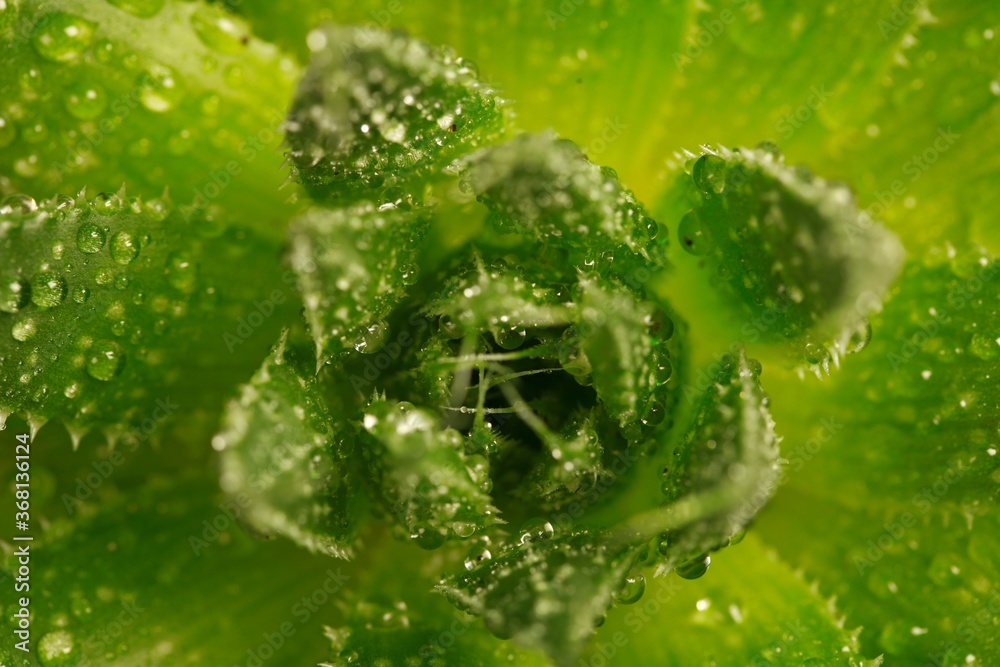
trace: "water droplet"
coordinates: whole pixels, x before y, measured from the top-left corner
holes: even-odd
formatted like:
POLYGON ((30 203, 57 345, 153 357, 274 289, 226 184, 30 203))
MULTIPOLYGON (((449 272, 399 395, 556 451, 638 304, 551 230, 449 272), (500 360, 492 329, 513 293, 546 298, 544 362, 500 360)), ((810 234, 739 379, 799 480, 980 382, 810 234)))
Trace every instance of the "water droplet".
POLYGON ((804 357, 807 363, 814 365, 818 365, 828 360, 831 355, 825 346, 812 342, 808 342, 804 348, 804 357))
POLYGON ((43 308, 49 308, 57 306, 63 302, 67 292, 67 285, 64 279, 46 271, 38 274, 34 277, 31 283, 31 301, 37 306, 43 308))
POLYGON ((81 18, 62 12, 58 12, 49 15, 40 20, 36 26, 32 37, 32 44, 40 56, 48 60, 58 62, 67 62, 75 60, 86 50, 93 38, 93 28, 89 23, 81 18))
POLYGON ((566 329, 558 350, 559 361, 563 369, 568 373, 576 377, 586 377, 590 375, 592 371, 592 366, 590 361, 585 352, 581 349, 575 329, 566 329))
POLYGON ((448 338, 454 340, 459 339, 464 337, 465 333, 463 328, 449 316, 441 316, 438 322, 439 331, 448 338))
POLYGON ((644 425, 653 427, 663 423, 666 416, 666 411, 662 403, 655 401, 650 402, 642 416, 641 420, 644 425))
POLYGON ((445 541, 445 536, 440 531, 429 524, 421 523, 416 526, 409 537, 421 548, 427 550, 433 550, 439 548, 445 541))
POLYGON ((554 528, 550 522, 542 518, 533 518, 525 521, 520 530, 519 542, 523 545, 533 542, 541 541, 549 539, 554 535, 554 528))
POLYGON ((0 311, 8 313, 16 313, 30 302, 30 287, 28 282, 20 279, 7 279, 0 282, 0 311))
POLYGON ((945 552, 939 552, 934 556, 928 569, 928 576, 936 585, 946 588, 954 588, 961 585, 963 581, 961 562, 958 556, 954 554, 945 552))
POLYGON ((766 141, 755 146, 757 150, 771 156, 776 161, 781 161, 783 158, 782 152, 778 146, 772 142, 766 141))
POLYGON ((75 664, 75 660, 71 656, 74 652, 75 645, 73 635, 65 630, 58 630, 45 634, 39 641, 37 650, 39 661, 47 667, 53 667, 71 664, 75 664))
POLYGON ((107 0, 113 5, 129 13, 142 18, 148 18, 154 16, 162 9, 165 0, 107 0))
POLYGON ((120 370, 124 361, 122 352, 118 344, 107 340, 96 342, 88 352, 88 356, 86 368, 89 375, 95 379, 102 381, 110 381, 120 370))
POLYGON ((870 342, 872 335, 872 327, 866 319, 856 330, 852 332, 847 342, 845 350, 847 354, 854 354, 862 351, 870 342))
POLYGON ((455 522, 451 524, 451 529, 455 536, 462 539, 470 537, 476 532, 476 524, 469 522, 455 522))
POLYGON ((710 243, 707 234, 707 230, 704 225, 700 215, 696 210, 690 210, 681 220, 678 227, 678 235, 681 246, 690 254, 698 256, 704 255, 710 250, 710 243))
POLYGON ((616 596, 615 600, 620 604, 627 605, 637 603, 642 597, 645 590, 645 578, 642 572, 638 570, 634 570, 627 575, 624 581, 623 586, 616 596))
POLYGON ((497 344, 502 348, 506 350, 511 350, 518 349, 525 341, 527 337, 527 333, 525 328, 517 326, 500 328, 493 333, 494 338, 497 344))
POLYGON ((1000 337, 979 333, 973 335, 970 345, 970 351, 977 357, 986 361, 992 360, 1000 356, 1000 337))
POLYGON ((37 328, 35 322, 32 318, 28 318, 14 323, 12 327, 12 337, 20 342, 25 342, 33 338, 37 331, 37 328))
POLYGON ((106 234, 101 228, 91 222, 87 222, 82 224, 78 230, 77 237, 77 246, 80 251, 86 254, 93 254, 102 250, 106 242, 106 234))
POLYGON ((388 331, 388 327, 381 323, 374 323, 361 332, 354 343, 355 350, 363 354, 372 354, 378 351, 384 342, 388 331))
POLYGON ((183 96, 183 92, 180 87, 178 79, 173 71, 168 67, 156 64, 150 67, 148 71, 140 76, 139 82, 141 103, 149 110, 157 113, 161 113, 174 108, 183 96))
POLYGON ((676 566, 675 571, 679 577, 690 580, 699 578, 705 574, 709 568, 711 561, 710 555, 703 555, 680 563, 676 566))
POLYGON ((191 15, 191 23, 194 30, 200 39, 207 47, 221 53, 236 54, 242 51, 248 41, 248 31, 226 12, 216 7, 201 6, 191 15))
POLYGON ((143 206, 143 212, 146 217, 152 221, 157 222, 161 222, 167 218, 171 211, 171 207, 168 202, 158 198, 147 200, 143 206))
POLYGON ((418 279, 418 268, 416 264, 407 264, 399 267, 400 276, 403 284, 409 286, 414 285, 418 279))
POLYGON ((139 253, 139 242, 126 232, 117 232, 111 237, 110 248, 111 256, 117 263, 125 265, 130 263, 136 258, 139 253))
POLYGON ((190 259, 185 253, 175 253, 168 258, 167 263, 167 270, 168 280, 172 286, 181 291, 186 293, 190 293, 194 290, 197 283, 197 278, 195 266, 190 259))
POLYGON ((703 194, 710 196, 722 193, 725 187, 726 163, 724 159, 712 154, 705 154, 695 162, 692 172, 692 177, 696 185, 703 194))
POLYGON ((21 215, 27 215, 33 213, 37 210, 37 204, 33 198, 27 195, 19 194, 14 194, 4 198, 0 205, 0 214, 6 215, 10 214, 21 215))
POLYGON ((492 554, 486 543, 474 545, 466 555, 464 561, 464 566, 467 571, 471 571, 486 562, 492 559, 492 554))
POLYGON ((76 118, 83 120, 93 119, 99 116, 104 110, 107 104, 107 93, 99 86, 81 82, 76 82, 68 88, 66 102, 67 111, 76 118))
POLYGON ((673 367, 668 358, 661 358, 658 362, 655 372, 654 378, 657 386, 663 386, 671 379, 673 367))

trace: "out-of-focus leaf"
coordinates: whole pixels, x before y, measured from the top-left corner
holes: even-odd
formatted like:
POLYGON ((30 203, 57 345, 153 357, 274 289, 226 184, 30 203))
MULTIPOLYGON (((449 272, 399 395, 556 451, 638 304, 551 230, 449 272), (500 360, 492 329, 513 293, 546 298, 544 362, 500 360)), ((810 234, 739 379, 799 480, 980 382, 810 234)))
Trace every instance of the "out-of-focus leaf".
POLYGON ((0 271, 0 414, 15 412, 29 418, 35 428, 55 417, 65 423, 76 441, 91 429, 104 429, 113 440, 127 433, 145 440, 149 430, 137 431, 147 419, 159 423, 172 415, 184 396, 198 400, 182 406, 188 416, 198 408, 215 409, 197 402, 215 400, 231 389, 228 379, 211 371, 240 368, 249 339, 257 332, 275 332, 293 297, 279 280, 278 254, 269 243, 246 231, 217 229, 202 214, 187 219, 165 199, 126 199, 123 192, 115 195, 60 197, 38 204, 24 196, 8 202, 0 214, 0 249, 5 259, 0 271))
POLYGON ((281 533, 312 550, 342 557, 350 556, 353 539, 364 516, 363 492, 367 483, 362 473, 356 439, 342 414, 332 415, 319 384, 313 376, 311 357, 303 358, 287 348, 286 333, 239 396, 230 403, 225 414, 223 432, 213 440, 213 447, 222 452, 221 486, 226 492, 246 505, 245 520, 259 531, 281 533))
POLYGON ((346 202, 365 197, 384 204, 404 195, 421 197, 424 182, 442 173, 452 160, 503 135, 507 123, 504 103, 493 89, 478 80, 475 70, 450 50, 437 48, 398 33, 367 31, 361 28, 326 28, 309 34, 309 44, 312 54, 310 65, 298 88, 288 119, 288 144, 300 180, 315 198, 346 202))
POLYGON ((272 239, 281 239, 288 208, 278 190, 282 180, 279 146, 285 111, 300 68, 276 48, 253 37, 245 22, 205 3, 180 1, 90 2, 86 0, 18 1, 0 8, 0 51, 4 65, 0 72, 0 191, 26 192, 45 197, 72 194, 85 187, 92 192, 115 192, 126 182, 132 194, 156 198, 167 188, 180 209, 215 206, 247 212, 242 222, 272 239))

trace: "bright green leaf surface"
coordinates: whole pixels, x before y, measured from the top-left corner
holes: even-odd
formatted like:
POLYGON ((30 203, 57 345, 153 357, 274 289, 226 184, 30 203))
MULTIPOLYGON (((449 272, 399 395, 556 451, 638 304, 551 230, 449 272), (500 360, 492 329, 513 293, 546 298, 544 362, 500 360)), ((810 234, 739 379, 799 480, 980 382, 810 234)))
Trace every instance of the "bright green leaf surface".
POLYGON ((318 362, 324 362, 336 353, 353 348, 362 353, 373 353, 384 342, 388 317, 405 296, 408 286, 416 282, 419 270, 415 262, 418 245, 427 229, 427 218, 423 213, 393 206, 383 209, 367 202, 345 209, 311 209, 293 222, 291 229, 291 264, 298 277, 298 286, 303 298, 307 321, 316 344, 318 362))
POLYGON ((837 358, 857 345, 851 339, 866 327, 865 317, 880 306, 880 300, 898 271, 903 252, 896 238, 857 210, 853 196, 846 186, 826 182, 803 169, 788 166, 774 147, 752 149, 711 149, 699 155, 685 154, 677 158, 686 161, 677 188, 668 195, 676 214, 686 209, 677 229, 681 247, 693 255, 703 256, 706 267, 738 312, 740 322, 762 322, 767 326, 744 328, 739 333, 763 340, 807 339, 805 354, 810 363, 828 365, 827 353, 837 358))
MULTIPOLYGON (((214 500, 217 486, 203 481, 152 481, 145 490, 126 493, 70 520, 57 519, 30 544, 32 573, 30 596, 33 615, 31 653, 9 650, 14 619, 4 614, 1 653, 12 666, 46 667, 169 664, 174 665, 235 664, 269 655, 288 664, 315 664, 324 654, 320 622, 339 618, 333 600, 355 577, 348 567, 282 544, 264 544, 251 540, 236 526, 243 507, 214 500)), ((15 549, 24 542, 4 546, 3 572, 9 578, 19 564, 15 549)), ((5 609, 15 610, 13 586, 4 585, 0 597, 5 609)))
POLYGON ((351 544, 365 512, 361 493, 364 485, 355 438, 340 415, 334 419, 313 374, 312 359, 288 350, 287 331, 238 398, 229 404, 224 420, 224 430, 213 442, 213 447, 222 451, 221 487, 246 507, 245 520, 259 531, 281 533, 312 550, 342 557, 350 556, 351 544))
POLYGON ((288 212, 281 186, 280 132, 299 67, 272 46, 253 38, 247 25, 211 6, 178 1, 112 2, 68 0, 41 3, 15 0, 0 7, 0 51, 4 65, 0 75, 0 190, 47 196, 74 194, 85 187, 91 192, 115 192, 126 182, 132 194, 148 197, 160 196, 167 187, 179 207, 218 205, 251 212, 243 223, 279 239, 288 212))
MULTIPOLYGON (((209 369, 239 368, 245 346, 255 329, 242 333, 237 322, 254 309, 254 299, 266 300, 277 283, 276 253, 268 244, 246 231, 220 228, 200 214, 188 220, 165 199, 142 200, 115 195, 88 198, 82 194, 75 198, 61 197, 38 204, 26 197, 9 204, 0 215, 0 247, 6 260, 0 271, 0 359, 0 413, 28 416, 35 428, 55 417, 64 422, 76 440, 92 429, 104 429, 113 440, 128 431, 144 440, 148 433, 133 430, 150 418, 157 422, 171 415, 166 405, 178 402, 188 389, 203 397, 230 390, 231 384, 200 380, 209 369), (201 369, 183 369, 196 362, 201 369)), ((259 313, 261 331, 274 331, 276 320, 289 314, 279 304, 269 303, 269 320, 259 313)))
POLYGON ((864 659, 854 632, 830 600, 823 599, 818 591, 753 536, 724 553, 708 575, 696 581, 683 581, 672 575, 648 579, 644 596, 632 605, 612 610, 585 657, 577 663, 578 667, 597 667, 601 665, 714 665, 718 667, 877 667, 882 661, 864 659))
POLYGON ((559 664, 570 665, 593 633, 594 624, 607 612, 636 558, 635 551, 592 533, 578 532, 553 536, 543 528, 524 533, 519 541, 511 544, 488 559, 474 565, 469 572, 446 579, 439 588, 459 608, 482 617, 485 624, 493 633, 525 646, 542 650, 559 664))
POLYGON ((462 434, 453 429, 442 429, 432 413, 409 404, 375 400, 365 410, 363 425, 368 435, 365 442, 370 449, 371 466, 391 512, 403 527, 408 535, 424 548, 433 549, 449 538, 464 539, 500 521, 482 482, 484 471, 476 471, 472 460, 464 454, 462 434))
POLYGON ((477 80, 475 69, 449 50, 439 49, 397 33, 373 32, 355 28, 329 28, 309 33, 310 65, 300 83, 289 114, 288 141, 299 179, 315 198, 346 202, 365 196, 383 203, 405 193, 419 197, 422 181, 438 175, 455 158, 501 136, 507 130, 504 103, 490 87, 477 80))

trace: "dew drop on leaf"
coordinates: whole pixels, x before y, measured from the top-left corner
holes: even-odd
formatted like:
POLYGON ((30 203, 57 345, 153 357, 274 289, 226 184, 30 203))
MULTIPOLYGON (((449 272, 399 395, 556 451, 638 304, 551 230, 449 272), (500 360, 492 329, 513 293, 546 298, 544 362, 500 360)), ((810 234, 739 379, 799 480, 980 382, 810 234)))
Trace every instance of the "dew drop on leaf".
POLYGON ((123 363, 123 357, 120 347, 112 341, 97 341, 89 351, 86 366, 88 374, 95 379, 102 381, 110 381, 120 370, 123 363))
POLYGON ((707 236, 707 231, 698 212, 694 210, 690 210, 681 220, 678 227, 678 235, 681 246, 690 254, 698 256, 707 254, 710 247, 707 236))
POLYGON ((15 214, 26 215, 37 211, 37 204, 33 198, 27 195, 19 194, 12 194, 3 199, 0 203, 0 214, 15 214))
POLYGON ((63 302, 68 288, 64 279, 50 272, 46 271, 36 275, 32 281, 31 286, 31 300, 37 306, 43 308, 48 308, 57 306, 63 302))
POLYGON ((90 222, 86 222, 80 226, 77 235, 77 246, 80 251, 86 254, 93 254, 102 250, 106 242, 106 234, 100 227, 90 222))
POLYGON ((100 86, 79 82, 69 88, 66 99, 66 109, 74 117, 83 120, 90 120, 98 117, 104 110, 107 104, 107 94, 100 86))
POLYGON ((20 342, 25 342, 33 338, 37 331, 37 328, 35 322, 32 318, 27 318, 17 322, 12 327, 12 336, 20 342))
POLYGON ((37 23, 32 38, 32 45, 41 57, 48 60, 58 62, 69 62, 78 59, 90 44, 93 38, 93 27, 83 19, 66 13, 58 12, 44 17, 37 23))
POLYGON ((15 313, 28 304, 30 300, 30 286, 26 281, 18 279, 7 279, 0 282, 0 311, 8 313, 15 313))
POLYGON ((627 605, 633 604, 639 601, 642 597, 645 591, 646 582, 643 573, 638 570, 632 570, 626 577, 622 588, 615 597, 615 601, 620 604, 627 605))
POLYGON ((723 158, 710 153, 702 156, 695 162, 692 173, 695 184, 702 193, 708 196, 722 193, 725 188, 726 162, 723 158))
POLYGON ((72 634, 65 630, 57 630, 43 635, 38 643, 37 653, 39 661, 46 667, 61 667, 75 664, 77 659, 73 657, 75 643, 72 634))
POLYGON ((699 578, 705 574, 709 568, 711 561, 710 555, 703 555, 681 563, 676 566, 675 570, 678 576, 685 579, 691 580, 699 578))
POLYGON ((163 6, 165 0, 108 0, 110 4, 116 7, 141 18, 149 18, 159 13, 163 6))
POLYGON ((144 107, 153 112, 158 113, 166 112, 175 107, 183 96, 183 92, 180 88, 177 76, 171 69, 163 65, 155 65, 139 77, 140 99, 144 107))
POLYGON ((139 242, 130 234, 126 232, 118 232, 112 236, 110 243, 110 250, 112 258, 119 264, 126 265, 132 262, 139 255, 139 242))

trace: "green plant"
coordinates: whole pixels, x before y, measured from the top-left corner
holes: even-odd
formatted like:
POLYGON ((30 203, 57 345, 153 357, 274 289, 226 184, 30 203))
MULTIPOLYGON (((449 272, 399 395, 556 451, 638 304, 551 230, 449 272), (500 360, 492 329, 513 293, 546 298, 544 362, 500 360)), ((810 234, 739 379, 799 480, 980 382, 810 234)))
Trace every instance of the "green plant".
POLYGON ((190 664, 459 665, 991 665, 1000 660, 997 520, 1000 342, 996 247, 999 10, 973 1, 813 6, 749 2, 405 2, 198 3, 184 0, 0 0, 0 193, 0 408, 11 442, 23 426, 31 433, 31 651, 18 647, 20 552, 4 543, 0 665, 190 664))

